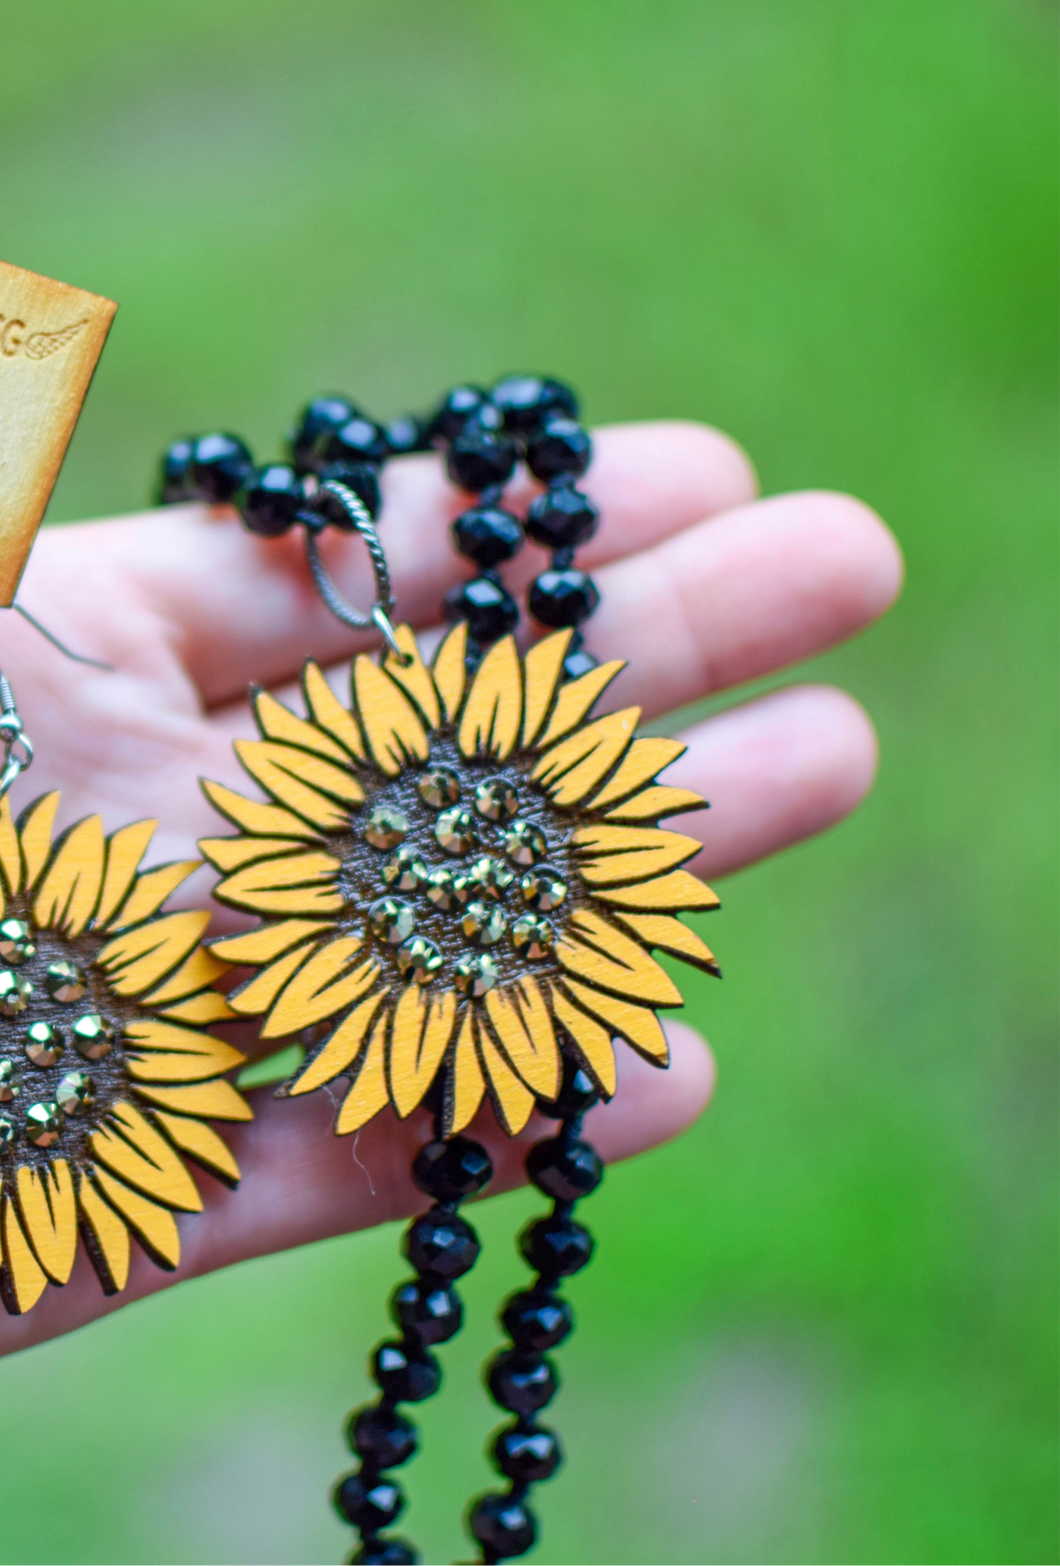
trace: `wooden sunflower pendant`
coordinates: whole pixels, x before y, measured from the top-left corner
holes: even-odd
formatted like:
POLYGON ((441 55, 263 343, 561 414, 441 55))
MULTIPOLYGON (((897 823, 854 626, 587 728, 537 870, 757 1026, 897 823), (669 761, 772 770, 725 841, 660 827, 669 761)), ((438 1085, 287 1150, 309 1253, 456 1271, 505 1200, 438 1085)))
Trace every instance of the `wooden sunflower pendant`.
POLYGON ((179 1262, 180 1244, 173 1211, 198 1211, 203 1206, 182 1154, 233 1185, 240 1173, 226 1145, 204 1119, 247 1120, 252 1114, 240 1094, 219 1075, 244 1060, 239 1052, 202 1031, 203 1026, 232 1017, 223 996, 209 987, 225 967, 198 945, 210 915, 204 912, 158 913, 166 899, 197 866, 198 860, 137 872, 156 822, 138 822, 105 837, 99 816, 86 817, 52 844, 52 827, 60 795, 51 793, 37 799, 14 823, 6 797, 0 806, 0 1292, 9 1313, 24 1313, 36 1303, 48 1282, 63 1285, 71 1276, 79 1231, 106 1294, 118 1293, 128 1281, 131 1232, 157 1264, 172 1270, 179 1262))
POLYGON ((568 683, 560 682, 569 631, 548 637, 521 659, 511 637, 494 644, 469 682, 465 673, 465 626, 451 631, 428 670, 407 626, 396 633, 406 660, 357 658, 352 667, 352 712, 339 703, 315 663, 304 668, 305 720, 262 691, 253 702, 262 739, 235 743, 242 765, 273 802, 259 803, 209 781, 205 792, 240 834, 201 842, 203 855, 223 873, 218 899, 263 917, 258 929, 211 943, 219 957, 261 970, 228 998, 235 1012, 264 1017, 263 1037, 304 1036, 308 1058, 280 1092, 303 1095, 342 1075, 352 1083, 336 1119, 338 1133, 355 1132, 389 1102, 408 1117, 443 1071, 445 1136, 467 1127, 487 1092, 508 1134, 522 1130, 536 1101, 556 1097, 563 1050, 575 1058, 608 1097, 615 1089, 614 1037, 622 1037, 651 1061, 665 1066, 668 1051, 654 1008, 681 1005, 681 995, 649 950, 655 947, 716 973, 713 954, 676 914, 718 905, 713 892, 680 866, 700 849, 696 839, 658 828, 659 818, 703 805, 699 796, 655 781, 684 746, 666 738, 633 738, 640 710, 632 707, 590 722, 590 708, 624 664, 612 661, 568 683))

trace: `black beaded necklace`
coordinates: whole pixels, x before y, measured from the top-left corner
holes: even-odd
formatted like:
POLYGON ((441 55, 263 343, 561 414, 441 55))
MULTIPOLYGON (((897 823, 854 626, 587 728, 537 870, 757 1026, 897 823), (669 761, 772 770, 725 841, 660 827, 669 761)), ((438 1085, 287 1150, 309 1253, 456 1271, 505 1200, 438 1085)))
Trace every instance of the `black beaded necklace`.
MULTIPOLYGON (((176 441, 163 458, 161 501, 232 502, 249 531, 270 538, 304 525, 311 565, 330 607, 352 624, 367 624, 341 601, 315 556, 315 540, 327 525, 362 532, 371 547, 380 506, 379 470, 391 456, 438 449, 453 483, 474 500, 451 525, 455 546, 478 571, 444 597, 446 621, 466 630, 456 674, 440 651, 424 708, 488 667, 518 624, 520 611, 498 572, 530 538, 551 551, 551 562, 530 585, 526 603, 533 621, 561 634, 548 705, 555 729, 564 689, 577 693, 580 717, 619 666, 602 669, 584 646, 581 627, 599 605, 599 590, 573 557, 598 529, 598 510, 576 486, 591 461, 591 444, 571 389, 551 379, 519 375, 500 381, 490 392, 466 384, 451 391, 431 416, 377 424, 343 396, 321 397, 308 404, 290 438, 290 462, 255 466, 245 443, 227 434, 176 441), (503 492, 520 461, 545 488, 531 500, 524 523, 502 505, 503 492)), ((518 1126, 509 1081, 531 1015, 524 1007, 514 1040, 499 1009, 479 1024, 478 1060, 489 1065, 488 1091, 507 1130, 518 1129, 534 1105, 558 1130, 532 1147, 525 1162, 529 1179, 553 1204, 519 1236, 520 1250, 535 1277, 503 1304, 499 1318, 510 1342, 489 1361, 486 1377, 491 1396, 513 1418, 495 1434, 491 1455, 507 1486, 472 1501, 467 1520, 485 1563, 517 1558, 536 1543, 537 1523, 527 1501, 531 1486, 553 1475, 564 1459, 557 1434, 536 1419, 558 1390, 557 1373, 547 1354, 569 1336, 574 1320, 559 1287, 591 1259, 594 1241, 573 1210, 603 1179, 603 1163, 581 1133, 585 1112, 614 1089, 609 1040, 625 1030, 636 1048, 664 1065, 666 1045, 642 1038, 645 1011, 615 997, 620 994, 666 1005, 675 1001, 641 993, 614 958, 635 969, 638 957, 628 934, 587 912, 591 941, 577 971, 602 989, 599 998, 567 978, 547 1028, 559 1061, 551 1090, 525 1095, 518 1126), (569 1002, 573 990, 581 1005, 596 1006, 597 1022, 569 1002)), ((414 1158, 412 1178, 433 1205, 406 1229, 402 1248, 416 1275, 396 1288, 389 1305, 400 1334, 377 1345, 370 1364, 380 1397, 349 1415, 346 1436, 360 1466, 335 1485, 334 1505, 361 1536, 350 1562, 402 1563, 418 1559, 411 1543, 386 1534, 404 1509, 404 1494, 390 1474, 417 1450, 417 1429, 398 1406, 434 1396, 442 1377, 433 1349, 459 1332, 464 1312, 454 1285, 477 1261, 480 1241, 458 1206, 485 1188, 494 1173, 487 1149, 463 1134, 454 1103, 460 1092, 460 1041, 452 1044, 419 1099, 434 1113, 433 1137, 414 1158)), ((453 897, 502 898, 521 864, 520 893, 531 909, 508 933, 531 956, 548 957, 554 931, 546 915, 568 898, 567 882, 543 861, 546 839, 531 822, 502 823, 512 781, 493 777, 472 787, 479 815, 495 822, 509 862, 481 858, 461 873, 470 893, 448 869, 430 874, 410 848, 394 848, 382 871, 399 890, 421 888, 436 906, 460 909, 453 897)), ((663 866, 679 863, 699 845, 654 828, 657 816, 689 807, 691 796, 657 787, 633 794, 680 750, 668 741, 634 741, 650 748, 639 765, 622 737, 599 775, 618 803, 617 819, 653 825, 590 828, 606 850, 656 853, 659 837, 690 845, 663 866)), ((628 914, 623 922, 644 946, 658 945, 716 973, 712 955, 685 926, 664 917, 628 914)), ((475 842, 475 822, 455 805, 462 783, 444 767, 419 776, 420 798, 462 820, 445 826, 475 842)), ((382 669, 414 697, 419 664, 384 614, 376 619, 392 645, 382 669)), ((367 911, 375 929, 410 948, 407 902, 382 898, 367 911)), ((488 952, 456 969, 469 1012, 497 980, 488 952)), ((714 906, 713 893, 696 898, 683 883, 666 901, 613 896, 630 908, 714 906)), ((502 931, 507 919, 482 900, 467 903, 464 927, 485 940, 491 917, 502 931)), ((431 942, 421 939, 406 968, 443 960, 431 942)), ((408 823, 375 811, 368 827, 403 832, 408 823)), ((369 1047, 350 1096, 364 1092, 374 1045, 369 1047)), ((306 1029, 312 1075, 319 1029, 306 1029)), ((314 720, 325 722, 307 680, 307 701, 314 720)), ((371 729, 363 690, 359 709, 364 734, 371 729)), ((233 959, 246 953, 239 936, 228 943, 233 959)), ((263 736, 280 735, 258 711, 263 736)), ((473 703, 476 680, 463 698, 465 714, 473 703)), ((524 1063, 523 1082, 540 1081, 524 1063)), ((262 902, 227 900, 260 911, 262 902)), ((669 985, 644 949, 643 960, 669 985)), ((392 842, 365 834, 381 850, 392 842)), ((341 719, 327 732, 343 737, 341 719)))

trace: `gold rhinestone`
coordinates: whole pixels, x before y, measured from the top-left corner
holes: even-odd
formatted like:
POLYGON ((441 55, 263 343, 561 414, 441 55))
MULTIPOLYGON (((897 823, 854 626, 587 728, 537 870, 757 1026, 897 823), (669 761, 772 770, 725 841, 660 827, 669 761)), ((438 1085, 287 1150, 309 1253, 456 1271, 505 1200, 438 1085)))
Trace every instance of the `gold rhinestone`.
POLYGON ((461 926, 465 935, 470 939, 483 946, 495 945, 503 936, 507 927, 507 919, 502 911, 483 902, 475 901, 467 906, 461 919, 461 926))
POLYGON ((463 808, 453 807, 441 812, 435 824, 435 836, 440 848, 453 855, 463 855, 476 845, 478 841, 477 831, 470 813, 463 808))
POLYGON ((434 906, 444 912, 451 911, 457 901, 454 889, 454 878, 452 872, 445 868, 438 868, 428 874, 425 884, 425 892, 428 899, 434 906))
POLYGON ((33 993, 32 983, 9 970, 0 970, 0 1016, 13 1017, 25 1011, 33 993))
POLYGON ((60 1080, 56 1089, 56 1100, 61 1110, 68 1116, 74 1116, 91 1107, 95 1100, 95 1086, 89 1074, 79 1071, 66 1073, 60 1080))
POLYGON ((427 877, 427 869, 423 859, 414 849, 405 846, 395 849, 388 857, 382 867, 382 879, 395 891, 415 891, 427 877))
POLYGON ((15 965, 19 965, 36 954, 36 947, 30 928, 24 921, 16 919, 5 919, 0 924, 0 961, 15 965))
POLYGON ((535 960, 545 957, 550 953, 555 941, 555 932, 553 926, 548 921, 532 913, 518 918, 512 927, 511 938, 513 946, 520 955, 535 960))
POLYGON ((566 883, 549 867, 539 866, 523 874, 520 883, 520 888, 524 901, 531 907, 539 911, 546 912, 554 910, 565 900, 568 890, 566 883))
POLYGON ((90 1060, 100 1060, 110 1053, 116 1034, 114 1025, 95 1012, 83 1016, 76 1021, 72 1029, 73 1043, 79 1054, 90 1060))
POLYGON ((543 833, 539 828, 526 821, 515 821, 506 830, 504 839, 505 853, 512 861, 520 865, 528 866, 543 858, 547 850, 547 844, 543 833))
POLYGON ((21 1089, 21 1075, 11 1060, 0 1060, 0 1102, 9 1103, 19 1096, 21 1089))
POLYGON ((24 1049, 29 1060, 37 1067, 49 1067, 55 1065, 64 1053, 65 1045, 62 1031, 53 1025, 43 1021, 33 1022, 26 1030, 24 1049))
POLYGON ((480 997, 487 993, 497 982, 499 971, 495 962, 489 955, 484 954, 469 957, 461 960, 454 966, 454 983, 461 992, 472 998, 480 997))
POLYGON ((87 988, 87 981, 83 970, 77 965, 68 961, 62 960, 49 965, 46 971, 45 980, 47 989, 52 998, 64 1004, 71 1004, 83 998, 87 988))
POLYGON ((518 797, 513 787, 503 778, 494 778, 483 781, 475 788, 475 805, 480 814, 490 820, 495 822, 512 817, 517 813, 519 806, 518 797))
POLYGON ((365 840, 372 846, 381 850, 392 849, 401 843, 407 834, 409 826, 408 820, 404 813, 395 807, 385 806, 378 806, 369 813, 364 829, 365 840))
POLYGON ((459 800, 461 793, 461 785, 458 776, 451 768, 439 767, 426 772, 418 781, 417 788, 421 798, 430 808, 439 809, 454 804, 459 800))
POLYGON ((369 923, 373 933, 380 939, 392 945, 398 945, 410 936, 415 926, 415 913, 411 906, 402 900, 384 896, 372 903, 368 911, 369 923))
POLYGON ((13 1145, 17 1137, 17 1130, 15 1125, 8 1117, 0 1115, 0 1152, 13 1145))
POLYGON ((495 900, 501 900, 514 878, 514 872, 503 861, 487 856, 482 856, 471 863, 467 872, 479 895, 495 900))
POLYGON ((442 967, 443 959, 438 947, 422 936, 414 936, 399 947, 396 957, 399 968, 408 980, 423 985, 427 984, 442 967))
POLYGON ((59 1137, 62 1123, 57 1103, 52 1102, 30 1104, 26 1112, 26 1135, 36 1147, 47 1148, 54 1144, 59 1137))

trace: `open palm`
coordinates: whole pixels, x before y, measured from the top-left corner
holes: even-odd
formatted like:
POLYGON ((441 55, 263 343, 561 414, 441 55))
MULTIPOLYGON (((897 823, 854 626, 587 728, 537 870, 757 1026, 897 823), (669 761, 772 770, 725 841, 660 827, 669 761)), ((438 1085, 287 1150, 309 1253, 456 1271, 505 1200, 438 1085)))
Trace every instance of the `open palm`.
MULTIPOLYGON (((256 540, 225 510, 183 506, 45 532, 27 569, 19 600, 74 646, 115 666, 108 673, 66 661, 15 615, 0 625, 0 666, 12 681, 38 756, 32 774, 14 788, 15 811, 46 788, 62 789, 61 826, 98 811, 108 831, 144 815, 161 819, 152 852, 159 861, 193 857, 197 838, 226 831, 197 787, 200 775, 245 787, 230 742, 254 732, 245 693, 251 680, 290 695, 305 656, 340 667, 369 642, 337 623, 319 601, 295 538, 256 540)), ((739 448, 708 428, 671 422, 600 430, 585 486, 603 512, 603 527, 578 560, 593 572, 603 597, 588 638, 596 656, 629 658, 610 705, 639 704, 650 721, 705 696, 784 669, 857 633, 883 612, 899 590, 902 564, 892 537, 866 506, 843 496, 809 492, 756 501, 753 472, 739 448)), ((28 1316, 0 1320, 0 1353, 59 1334, 160 1287, 239 1260, 406 1215, 422 1204, 408 1174, 411 1150, 430 1134, 424 1111, 401 1124, 386 1110, 359 1137, 355 1167, 349 1141, 331 1136, 332 1105, 325 1094, 276 1103, 267 1089, 257 1094, 256 1120, 229 1133, 245 1177, 235 1194, 203 1175, 204 1214, 182 1220, 184 1261, 171 1275, 136 1257, 126 1293, 106 1300, 83 1254, 67 1287, 49 1291, 28 1316)), ((860 707, 840 690, 802 685, 749 702, 683 731, 689 749, 665 776, 710 798, 712 811, 672 823, 705 844, 692 869, 711 880, 835 824, 870 787, 875 764, 874 731, 860 707)), ((461 503, 434 457, 410 457, 388 465, 380 530, 390 560, 399 618, 430 634, 445 590, 461 573, 446 532, 461 503)), ((685 1024, 669 1022, 672 1069, 661 1073, 624 1051, 617 1097, 590 1115, 587 1131, 607 1161, 631 1155, 679 1132, 699 1114, 710 1095, 713 1068, 707 1047, 685 1024)), ((351 602, 368 604, 373 588, 363 546, 354 537, 333 536, 323 546, 329 567, 351 602)), ((498 1190, 521 1181, 525 1146, 543 1132, 539 1121, 510 1143, 489 1113, 471 1129, 491 1148, 498 1190)), ((514 590, 540 570, 538 551, 527 549, 511 576, 514 590)), ((209 895, 205 871, 191 883, 191 897, 209 895)))

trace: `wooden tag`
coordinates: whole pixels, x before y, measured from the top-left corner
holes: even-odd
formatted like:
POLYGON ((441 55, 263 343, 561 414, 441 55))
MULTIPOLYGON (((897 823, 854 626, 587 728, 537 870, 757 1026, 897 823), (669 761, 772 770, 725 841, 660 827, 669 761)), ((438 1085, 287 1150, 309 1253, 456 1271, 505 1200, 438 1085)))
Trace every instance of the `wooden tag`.
POLYGON ((10 607, 118 305, 112 301, 0 261, 0 605, 10 607))

